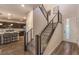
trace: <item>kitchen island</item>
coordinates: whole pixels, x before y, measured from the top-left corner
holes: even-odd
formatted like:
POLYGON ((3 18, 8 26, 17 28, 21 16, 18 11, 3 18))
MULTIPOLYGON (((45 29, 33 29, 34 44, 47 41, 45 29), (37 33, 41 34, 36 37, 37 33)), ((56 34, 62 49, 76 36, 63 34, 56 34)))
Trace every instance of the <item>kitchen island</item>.
POLYGON ((18 31, 11 29, 8 29, 0 31, 0 44, 5 44, 10 43, 16 41, 20 40, 19 39, 19 31, 18 31))

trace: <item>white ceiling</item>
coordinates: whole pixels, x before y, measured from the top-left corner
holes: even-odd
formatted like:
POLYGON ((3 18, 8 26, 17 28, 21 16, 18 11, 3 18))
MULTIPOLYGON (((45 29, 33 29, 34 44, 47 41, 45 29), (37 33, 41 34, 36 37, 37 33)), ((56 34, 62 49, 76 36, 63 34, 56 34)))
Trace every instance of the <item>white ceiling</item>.
POLYGON ((28 12, 37 7, 38 6, 40 5, 36 4, 28 4, 24 5, 24 7, 21 6, 21 4, 0 4, 0 13, 2 13, 2 15, 0 15, 1 17, 4 16, 2 17, 7 16, 8 16, 8 13, 11 13, 16 19, 19 18, 26 17, 28 12))

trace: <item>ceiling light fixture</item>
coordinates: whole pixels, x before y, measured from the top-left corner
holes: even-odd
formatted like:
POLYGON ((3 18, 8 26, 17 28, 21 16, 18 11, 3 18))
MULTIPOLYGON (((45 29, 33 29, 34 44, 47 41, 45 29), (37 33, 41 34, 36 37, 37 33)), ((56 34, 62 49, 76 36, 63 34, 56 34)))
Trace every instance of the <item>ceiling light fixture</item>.
POLYGON ((8 16, 11 16, 11 13, 8 13, 8 16))
POLYGON ((23 7, 24 7, 24 4, 20 5, 23 7))
POLYGON ((11 19, 12 14, 10 13, 8 13, 8 19, 11 19))
POLYGON ((1 22, 0 25, 3 25, 1 22))
POLYGON ((10 26, 13 26, 13 24, 10 24, 10 26))

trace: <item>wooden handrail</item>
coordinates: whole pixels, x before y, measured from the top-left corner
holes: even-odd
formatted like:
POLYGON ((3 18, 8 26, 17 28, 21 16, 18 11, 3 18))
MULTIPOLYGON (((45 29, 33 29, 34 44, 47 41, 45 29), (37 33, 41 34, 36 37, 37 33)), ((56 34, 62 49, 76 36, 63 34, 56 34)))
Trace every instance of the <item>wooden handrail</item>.
POLYGON ((48 13, 45 8, 43 4, 42 3, 41 7, 39 6, 40 9, 42 13, 47 21, 48 23, 48 13), (44 14, 44 12, 45 12, 45 13, 44 14), (46 14, 46 15, 45 16, 45 14, 46 14))
POLYGON ((42 32, 41 31, 40 36, 45 30, 48 26, 53 20, 57 14, 52 18, 52 19, 46 26, 42 32))
MULTIPOLYGON (((42 12, 42 13, 47 21, 47 16, 45 16, 44 12, 42 11, 41 7, 39 7, 42 12)), ((47 14, 46 14, 47 15, 47 14)))
POLYGON ((42 5, 42 6, 44 9, 46 13, 47 13, 47 12, 43 4, 42 5))

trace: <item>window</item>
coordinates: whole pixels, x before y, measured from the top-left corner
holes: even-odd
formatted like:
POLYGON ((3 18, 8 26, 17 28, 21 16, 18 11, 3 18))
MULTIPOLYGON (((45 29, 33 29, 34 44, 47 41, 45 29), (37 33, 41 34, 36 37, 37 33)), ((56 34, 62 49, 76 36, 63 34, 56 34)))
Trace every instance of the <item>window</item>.
POLYGON ((66 19, 65 31, 65 33, 66 39, 70 39, 70 19, 66 19))

